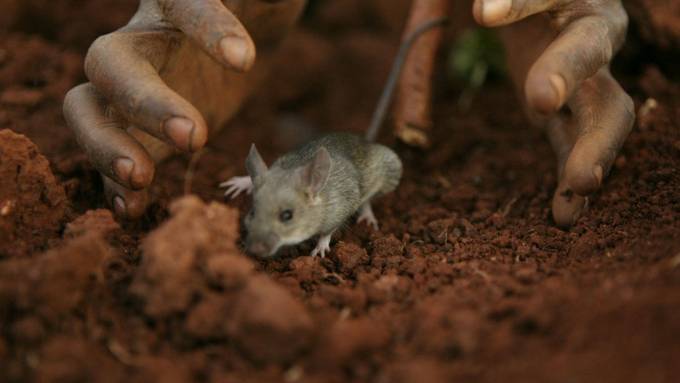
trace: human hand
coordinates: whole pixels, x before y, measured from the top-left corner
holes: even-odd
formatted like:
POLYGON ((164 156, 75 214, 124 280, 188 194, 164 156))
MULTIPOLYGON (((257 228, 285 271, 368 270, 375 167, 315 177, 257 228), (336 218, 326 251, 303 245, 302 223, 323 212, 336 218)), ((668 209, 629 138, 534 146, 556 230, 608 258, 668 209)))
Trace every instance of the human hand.
POLYGON ((171 154, 176 149, 192 152, 204 147, 210 133, 218 129, 232 117, 263 76, 273 50, 287 30, 294 24, 304 5, 303 0, 141 0, 139 9, 127 25, 119 30, 99 38, 90 47, 85 62, 85 72, 90 82, 76 87, 67 94, 64 103, 64 113, 67 123, 97 170, 102 174, 107 199, 119 216, 134 218, 143 214, 147 204, 147 189, 153 181, 155 163, 171 154))
POLYGON ((632 127, 634 120, 634 106, 631 99, 612 76, 609 70, 610 60, 624 42, 628 19, 620 0, 475 0, 472 13, 479 24, 492 27, 502 26, 501 35, 506 47, 510 72, 518 88, 523 90, 523 100, 533 121, 547 128, 549 138, 558 159, 558 185, 552 201, 553 216, 558 226, 567 227, 575 223, 586 204, 588 195, 598 190, 632 127))

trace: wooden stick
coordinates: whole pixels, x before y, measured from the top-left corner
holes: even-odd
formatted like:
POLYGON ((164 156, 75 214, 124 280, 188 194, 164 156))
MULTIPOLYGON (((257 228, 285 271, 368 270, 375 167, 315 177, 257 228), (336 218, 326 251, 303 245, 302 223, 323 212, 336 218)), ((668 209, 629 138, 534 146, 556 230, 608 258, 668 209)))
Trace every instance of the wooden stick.
MULTIPOLYGON (((432 76, 434 69, 436 54, 444 33, 440 27, 427 32, 414 45, 408 55, 400 80, 394 112, 395 134, 400 140, 409 145, 425 148, 429 147, 430 141, 429 133, 432 125, 431 114, 432 92, 432 76)), ((407 24, 402 37, 404 40, 416 28, 429 20, 448 16, 450 0, 413 0, 407 24)))

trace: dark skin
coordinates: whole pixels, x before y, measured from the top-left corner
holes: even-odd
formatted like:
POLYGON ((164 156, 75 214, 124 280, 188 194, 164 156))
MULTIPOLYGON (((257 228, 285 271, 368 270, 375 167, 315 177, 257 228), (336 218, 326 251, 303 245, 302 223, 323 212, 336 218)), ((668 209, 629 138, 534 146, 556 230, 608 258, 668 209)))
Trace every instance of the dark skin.
MULTIPOLYGON (((304 0, 141 0, 140 9, 127 26, 95 41, 87 55, 85 68, 89 83, 78 86, 68 93, 64 105, 66 120, 93 163, 103 176, 107 198, 119 216, 133 218, 142 216, 148 202, 147 189, 152 182, 156 163, 178 150, 193 152, 203 147, 211 135, 224 126, 263 79, 280 39, 294 24, 304 6, 304 0)), ((619 0, 476 0, 472 5, 473 15, 479 24, 491 27, 504 26, 498 30, 509 52, 518 52, 507 58, 511 73, 532 122, 546 129, 558 159, 559 183, 553 201, 553 215, 559 226, 571 226, 581 213, 588 196, 600 187, 633 123, 634 117, 632 101, 609 73, 608 63, 624 41, 628 19, 619 0)))

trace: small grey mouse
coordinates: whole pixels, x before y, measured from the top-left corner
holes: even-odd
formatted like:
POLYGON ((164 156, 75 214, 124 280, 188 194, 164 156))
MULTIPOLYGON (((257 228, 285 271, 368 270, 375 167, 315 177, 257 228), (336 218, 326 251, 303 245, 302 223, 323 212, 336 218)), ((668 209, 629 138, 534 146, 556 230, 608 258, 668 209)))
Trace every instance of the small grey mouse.
POLYGON ((226 189, 225 195, 234 198, 244 191, 253 194, 253 205, 245 220, 247 232, 246 251, 258 256, 273 256, 283 246, 298 244, 318 235, 318 242, 311 255, 324 257, 330 246, 331 235, 358 211, 358 222, 366 222, 377 229, 377 222, 371 207, 371 199, 394 190, 399 184, 402 173, 402 163, 396 153, 389 148, 374 142, 380 127, 383 123, 400 73, 410 48, 415 40, 423 33, 446 22, 447 18, 440 18, 422 24, 403 41, 395 60, 365 138, 347 133, 335 133, 326 135, 280 157, 268 168, 253 143, 246 161, 246 166, 249 176, 235 177, 219 185, 226 189))

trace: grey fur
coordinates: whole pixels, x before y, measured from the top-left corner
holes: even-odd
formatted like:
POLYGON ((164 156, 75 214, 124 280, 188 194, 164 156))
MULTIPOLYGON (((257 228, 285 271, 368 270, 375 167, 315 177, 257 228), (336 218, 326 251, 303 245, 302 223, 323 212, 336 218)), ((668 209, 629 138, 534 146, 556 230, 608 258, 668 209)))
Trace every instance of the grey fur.
POLYGON ((385 146, 369 142, 363 138, 345 133, 337 133, 327 135, 283 156, 274 162, 264 175, 257 175, 262 180, 254 185, 253 198, 254 213, 250 214, 245 222, 248 230, 248 243, 256 241, 265 243, 271 254, 276 252, 280 246, 298 243, 317 235, 329 234, 339 227, 353 215, 365 203, 377 196, 393 191, 399 183, 402 173, 402 164, 395 152, 385 146), (321 147, 327 149, 331 159, 330 173, 324 185, 316 195, 311 194, 303 179, 303 173, 321 147), (293 210, 293 219, 287 223, 281 222, 279 218, 281 212, 288 209, 293 210))

